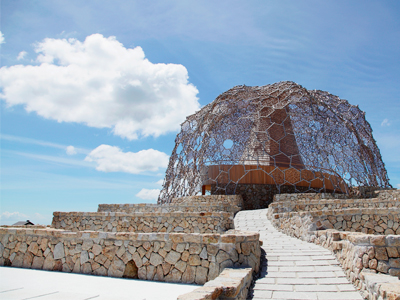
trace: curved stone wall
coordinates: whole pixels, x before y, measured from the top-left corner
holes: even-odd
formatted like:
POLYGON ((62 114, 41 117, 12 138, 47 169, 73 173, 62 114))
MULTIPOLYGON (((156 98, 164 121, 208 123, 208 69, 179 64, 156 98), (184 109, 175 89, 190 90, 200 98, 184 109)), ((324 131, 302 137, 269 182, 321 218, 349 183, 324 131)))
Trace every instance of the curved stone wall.
POLYGON ((218 234, 152 233, 148 234, 134 233, 112 233, 88 231, 74 232, 54 229, 0 228, 0 265, 78 273, 117 277, 135 278, 171 282, 193 283, 202 284, 217 277, 221 271, 228 267, 250 267, 258 273, 260 261, 260 253, 259 234, 255 233, 235 231, 229 231, 224 234, 218 234))

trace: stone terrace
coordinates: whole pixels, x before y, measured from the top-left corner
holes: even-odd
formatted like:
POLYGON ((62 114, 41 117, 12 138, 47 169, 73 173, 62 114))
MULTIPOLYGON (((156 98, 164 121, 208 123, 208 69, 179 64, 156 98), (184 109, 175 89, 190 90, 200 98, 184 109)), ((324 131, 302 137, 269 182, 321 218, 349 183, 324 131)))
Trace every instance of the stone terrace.
POLYGON ((374 193, 375 198, 359 199, 337 199, 333 196, 328 199, 321 199, 323 195, 303 194, 277 195, 276 200, 269 209, 268 217, 273 225, 282 232, 294 237, 325 247, 335 254, 345 272, 347 278, 361 290, 365 299, 400 299, 400 259, 399 210, 400 190, 379 190, 374 193), (357 206, 365 207, 369 208, 357 208, 357 206))
POLYGON ((170 282, 203 284, 207 282, 220 294, 220 299, 224 295, 234 295, 245 299, 253 272, 258 273, 260 262, 260 245, 258 233, 232 230, 234 213, 240 209, 242 200, 240 196, 195 196, 175 199, 169 210, 165 205, 107 205, 99 207, 100 212, 85 213, 81 212, 55 212, 51 228, 38 226, 32 227, 23 226, 19 227, 6 226, 0 227, 0 265, 117 277, 121 277, 170 282), (230 278, 235 282, 234 293, 226 294, 220 285, 224 278, 230 278), (202 207, 202 211, 192 211, 186 208, 196 206, 202 207), (235 272, 232 268, 242 268, 244 272, 235 272), (218 279, 219 274, 224 271, 222 278, 218 279), (218 212, 219 207, 224 209, 218 212), (147 207, 150 212, 145 212, 147 207), (242 278, 238 281, 239 274, 242 278))
POLYGON ((276 195, 276 201, 270 205, 269 217, 276 220, 282 228, 287 228, 296 221, 298 217, 303 218, 310 217, 314 230, 333 229, 344 231, 360 232, 372 234, 400 234, 400 191, 396 190, 387 190, 381 191, 377 190, 375 198, 361 199, 320 199, 325 195, 317 194, 286 194, 276 195))

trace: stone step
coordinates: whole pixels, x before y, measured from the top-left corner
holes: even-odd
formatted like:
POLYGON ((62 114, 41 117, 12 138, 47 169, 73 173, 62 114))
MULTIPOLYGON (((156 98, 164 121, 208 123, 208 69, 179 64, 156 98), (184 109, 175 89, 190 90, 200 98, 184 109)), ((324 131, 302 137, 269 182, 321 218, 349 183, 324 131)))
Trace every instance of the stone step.
POLYGON ((265 256, 266 260, 262 262, 262 267, 259 279, 256 280, 253 291, 248 295, 254 299, 273 299, 277 300, 282 299, 346 299, 359 300, 363 299, 360 294, 350 282, 346 279, 345 275, 338 262, 329 250, 323 248, 317 245, 308 243, 286 235, 276 230, 267 218, 268 209, 260 209, 262 210, 244 211, 239 212, 235 217, 235 229, 240 230, 256 231, 260 233, 260 238, 263 242, 262 249, 266 252, 265 256))

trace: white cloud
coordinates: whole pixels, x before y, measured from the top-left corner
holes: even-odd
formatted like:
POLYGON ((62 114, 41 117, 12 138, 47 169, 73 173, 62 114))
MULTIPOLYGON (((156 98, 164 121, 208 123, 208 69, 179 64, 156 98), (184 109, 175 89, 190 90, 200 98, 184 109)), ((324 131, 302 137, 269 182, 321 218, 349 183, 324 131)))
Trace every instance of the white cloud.
POLYGON ((47 155, 34 154, 30 153, 11 150, 1 150, 5 153, 8 153, 13 155, 17 155, 25 157, 32 159, 37 160, 48 162, 56 164, 60 164, 73 166, 84 167, 92 167, 91 163, 76 159, 66 158, 57 156, 47 155))
POLYGON ((381 126, 390 126, 391 124, 387 118, 386 118, 382 121, 381 126))
POLYGON ((8 106, 24 105, 27 112, 35 112, 46 119, 54 119, 60 122, 75 122, 98 128, 111 128, 116 135, 132 140, 142 136, 157 136, 172 131, 178 130, 185 117, 199 109, 196 87, 188 82, 188 74, 185 66, 174 64, 153 64, 146 59, 142 48, 138 47, 131 49, 126 48, 113 37, 106 38, 99 34, 94 34, 87 37, 84 42, 73 39, 48 39, 36 44, 37 60, 41 65, 18 65, 0 68, 0 84, 4 90, 0 96, 6 101, 8 106))
POLYGON ((17 60, 21 60, 24 59, 27 54, 27 52, 26 51, 22 51, 18 54, 17 59, 17 60))
POLYGON ((136 195, 138 197, 145 200, 157 200, 159 195, 160 191, 159 189, 144 189, 143 187, 143 189, 139 191, 136 195))
POLYGON ((26 215, 22 213, 18 212, 11 212, 5 211, 0 214, 0 224, 3 225, 11 225, 19 221, 26 221, 29 217, 26 215))
POLYGON ((160 180, 156 182, 156 184, 161 185, 163 185, 164 179, 160 179, 160 180))
POLYGON ((10 212, 6 211, 2 213, 1 212, 0 218, 1 216, 1 219, 20 218, 27 218, 27 215, 23 214, 19 212, 10 212))
MULTIPOLYGON (((68 147, 72 147, 73 146, 67 146, 55 143, 28 138, 10 135, 0 133, 0 139, 2 139, 15 142, 31 144, 60 149, 64 149, 66 152, 68 147)), ((73 147, 76 152, 77 153, 79 153, 86 154, 90 152, 88 149, 73 147)))
POLYGON ((73 146, 71 145, 66 147, 66 152, 68 155, 72 155, 77 154, 76 148, 73 146))
POLYGON ((11 225, 19 221, 24 221, 29 220, 33 223, 37 225, 38 224, 50 224, 52 219, 52 215, 45 215, 38 213, 33 213, 29 215, 19 212, 10 212, 6 211, 0 214, 0 221, 2 225, 11 225))
POLYGON ((153 149, 143 150, 135 153, 133 152, 122 152, 119 147, 102 144, 89 153, 85 160, 91 162, 96 162, 97 164, 96 170, 106 172, 125 172, 135 174, 147 171, 156 171, 160 168, 166 168, 169 160, 169 156, 162 152, 153 149))
POLYGON ((0 30, 0 44, 6 43, 5 42, 4 35, 0 30))

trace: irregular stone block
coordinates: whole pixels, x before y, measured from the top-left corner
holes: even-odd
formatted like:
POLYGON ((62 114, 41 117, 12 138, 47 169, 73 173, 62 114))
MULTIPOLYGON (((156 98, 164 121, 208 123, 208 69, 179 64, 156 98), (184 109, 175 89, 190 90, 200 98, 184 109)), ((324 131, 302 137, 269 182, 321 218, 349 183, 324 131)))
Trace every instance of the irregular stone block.
POLYGON ((187 266, 187 267, 185 271, 182 276, 182 282, 185 283, 194 283, 195 279, 196 271, 196 267, 192 266, 187 266))
POLYGON ((58 242, 54 248, 54 249, 53 253, 54 259, 60 259, 65 257, 64 246, 62 242, 58 242))
POLYGON ((207 280, 208 269, 205 268, 201 266, 197 266, 196 268, 196 272, 195 283, 200 284, 204 284, 208 281, 207 280))
POLYGON ((167 255, 165 259, 165 261, 173 265, 175 265, 175 264, 180 258, 181 254, 173 250, 171 250, 167 255))
POLYGON ((153 252, 150 257, 150 264, 154 265, 152 266, 157 266, 161 264, 162 264, 163 260, 163 257, 162 256, 158 254, 153 252))
POLYGON ((42 269, 44 262, 44 257, 41 257, 35 256, 33 259, 31 267, 33 269, 42 269))

